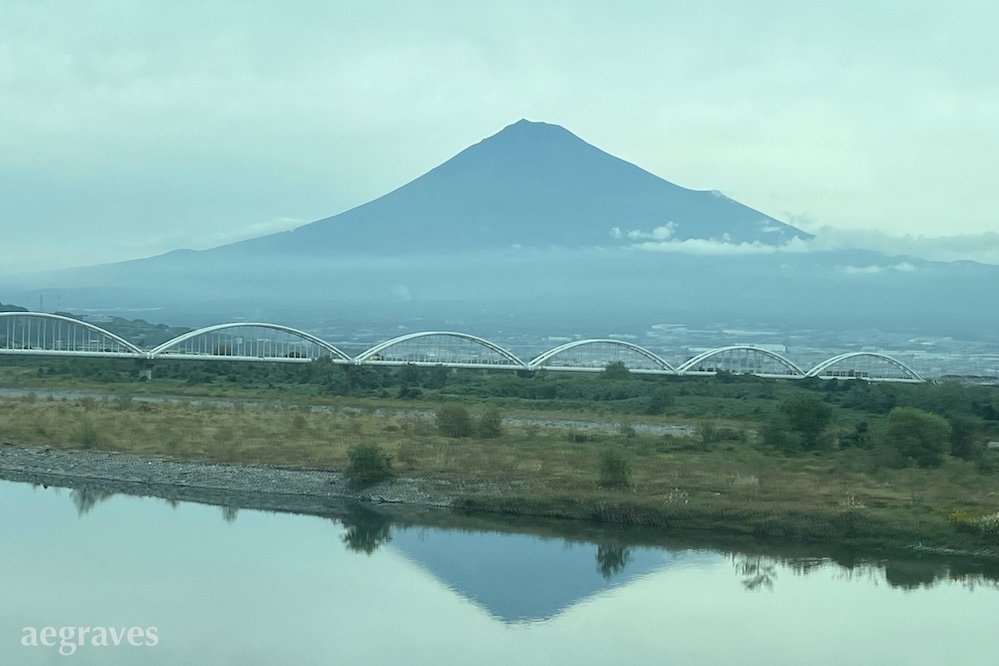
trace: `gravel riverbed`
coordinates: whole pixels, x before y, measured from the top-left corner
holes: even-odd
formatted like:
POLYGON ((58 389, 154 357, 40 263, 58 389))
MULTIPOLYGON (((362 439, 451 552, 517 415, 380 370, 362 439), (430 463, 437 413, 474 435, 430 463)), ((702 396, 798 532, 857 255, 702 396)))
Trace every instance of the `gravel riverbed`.
POLYGON ((362 502, 438 509, 451 506, 445 486, 428 480, 403 478, 358 490, 351 488, 342 474, 335 471, 282 468, 174 460, 158 457, 144 457, 124 453, 70 450, 16 445, 9 442, 0 442, 0 480, 146 496, 182 501, 192 501, 227 506, 320 514, 340 513, 345 504, 362 502))

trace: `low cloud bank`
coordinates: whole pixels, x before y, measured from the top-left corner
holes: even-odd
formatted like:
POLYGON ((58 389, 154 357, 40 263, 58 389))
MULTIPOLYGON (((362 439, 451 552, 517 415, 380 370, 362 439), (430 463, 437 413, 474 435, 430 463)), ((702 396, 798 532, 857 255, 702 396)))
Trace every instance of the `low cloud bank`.
POLYGON ((912 235, 893 235, 875 230, 853 230, 822 227, 814 230, 815 237, 811 243, 814 250, 863 249, 882 252, 887 254, 912 256, 933 261, 953 261, 968 260, 991 264, 999 264, 999 232, 990 232, 944 236, 912 235))
MULTIPOLYGON (((672 237, 676 226, 670 223, 648 231, 611 229, 612 238, 633 240, 632 247, 648 251, 727 256, 755 254, 802 253, 843 250, 870 250, 894 256, 910 256, 932 261, 948 262, 966 260, 999 265, 999 232, 947 236, 905 235, 892 235, 881 231, 840 229, 826 226, 814 230, 815 237, 808 240, 794 238, 783 244, 762 243, 758 241, 735 243, 726 236, 710 239, 680 239, 672 237)), ((916 270, 912 264, 904 262, 891 266, 844 267, 845 272, 860 273, 875 273, 887 270, 907 271, 916 270)))

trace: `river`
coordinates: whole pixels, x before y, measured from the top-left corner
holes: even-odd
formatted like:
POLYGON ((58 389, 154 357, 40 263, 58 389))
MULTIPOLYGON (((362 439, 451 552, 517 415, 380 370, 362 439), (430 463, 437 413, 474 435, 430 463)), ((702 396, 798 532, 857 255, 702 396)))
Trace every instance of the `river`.
POLYGON ((492 518, 454 517, 440 511, 398 518, 364 506, 347 507, 337 518, 256 511, 0 481, 0 664, 602 664, 995 664, 999 656, 995 622, 999 615, 999 567, 996 563, 946 560, 928 556, 896 558, 745 542, 706 542, 695 537, 567 523, 511 523, 492 518), (100 629, 142 630, 135 643, 94 640, 100 629), (49 647, 40 638, 46 626, 56 634, 49 647))

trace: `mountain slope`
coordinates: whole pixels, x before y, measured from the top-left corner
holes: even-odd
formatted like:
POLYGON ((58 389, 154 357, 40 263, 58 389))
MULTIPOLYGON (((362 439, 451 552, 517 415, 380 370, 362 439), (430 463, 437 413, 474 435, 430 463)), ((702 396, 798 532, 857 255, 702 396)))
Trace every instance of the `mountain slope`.
POLYGON ((633 237, 668 225, 675 239, 697 238, 781 244, 795 237, 808 238, 808 234, 714 192, 693 191, 678 186, 591 146, 561 127, 522 120, 471 147, 405 186, 359 207, 293 230, 247 241, 227 247, 224 252, 264 254, 374 254, 462 252, 515 246, 536 247, 586 247, 620 245, 635 241, 633 237))
POLYGON ((190 325, 244 318, 310 326, 366 326, 372 321, 401 323, 433 317, 436 325, 489 335, 514 325, 534 333, 585 331, 592 337, 645 330, 651 323, 669 321, 700 325, 744 321, 762 323, 786 330, 902 330, 975 339, 999 339, 999 310, 982 306, 982 294, 999 292, 999 267, 970 264, 945 264, 863 251, 817 252, 800 243, 785 252, 730 252, 723 254, 649 251, 634 247, 656 228, 669 227, 673 239, 702 238, 775 245, 808 235, 724 197, 679 187, 599 150, 557 126, 521 121, 469 148, 418 179, 368 204, 295 230, 205 251, 178 251, 142 260, 9 278, 0 285, 0 299, 23 303, 58 302, 69 311, 155 310, 156 318, 190 325))

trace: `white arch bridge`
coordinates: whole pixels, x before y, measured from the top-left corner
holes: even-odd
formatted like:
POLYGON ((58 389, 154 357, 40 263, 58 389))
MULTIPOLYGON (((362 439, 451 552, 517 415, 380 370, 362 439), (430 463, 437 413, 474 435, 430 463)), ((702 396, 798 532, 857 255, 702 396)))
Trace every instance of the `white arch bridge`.
POLYGON ((150 349, 143 349, 96 325, 60 315, 30 312, 0 312, 0 354, 132 359, 151 361, 161 359, 304 363, 326 358, 334 364, 384 366, 440 366, 460 368, 597 372, 616 362, 635 373, 668 375, 707 376, 721 372, 790 379, 854 379, 889 382, 921 382, 925 379, 901 361, 879 352, 851 352, 834 356, 806 370, 776 352, 749 345, 730 346, 709 350, 675 365, 649 350, 632 343, 614 339, 579 340, 560 345, 525 361, 501 346, 480 337, 460 332, 432 331, 406 334, 376 345, 354 357, 312 334, 282 325, 267 323, 235 323, 214 325, 185 333, 150 349))

